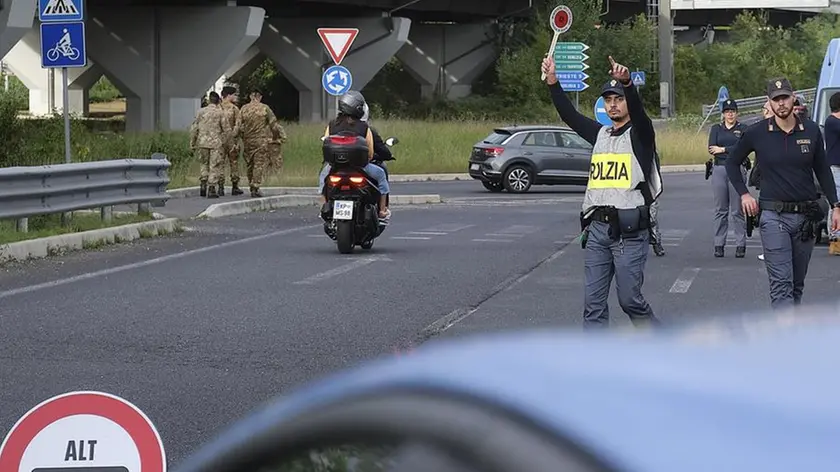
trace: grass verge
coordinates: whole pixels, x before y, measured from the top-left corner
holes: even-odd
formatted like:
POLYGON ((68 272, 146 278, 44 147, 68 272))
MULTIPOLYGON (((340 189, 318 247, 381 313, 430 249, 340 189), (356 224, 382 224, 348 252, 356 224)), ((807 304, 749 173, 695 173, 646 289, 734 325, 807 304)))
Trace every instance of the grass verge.
MULTIPOLYGON (((395 174, 463 173, 473 145, 487 136, 493 128, 508 124, 489 121, 442 122, 397 120, 377 120, 374 124, 382 137, 397 136, 401 141, 392 149, 397 160, 389 163, 389 170, 395 174)), ((166 154, 172 163, 169 174, 171 179, 170 189, 197 185, 199 170, 198 160, 188 147, 188 135, 184 132, 135 133, 98 132, 74 123, 72 138, 74 162, 121 158, 148 158, 154 151, 166 154)), ((291 186, 314 185, 322 162, 320 137, 324 128, 323 124, 309 124, 287 123, 285 127, 289 139, 282 149, 283 161, 282 170, 270 169, 264 180, 263 186, 291 186)), ((675 121, 657 130, 657 142, 663 165, 688 164, 699 164, 708 159, 706 132, 697 133, 697 124, 690 122, 675 121)), ((0 166, 54 164, 63 162, 62 126, 60 121, 45 120, 40 124, 27 122, 26 139, 17 157, 5 162, 0 158, 0 166)), ((247 185, 244 159, 240 159, 239 167, 243 185, 247 185)))
POLYGON ((16 221, 0 220, 0 244, 7 244, 21 241, 92 230, 143 222, 153 220, 152 215, 130 215, 114 214, 110 222, 104 222, 97 213, 75 212, 66 227, 62 227, 60 214, 45 215, 29 218, 29 232, 16 232, 16 221))

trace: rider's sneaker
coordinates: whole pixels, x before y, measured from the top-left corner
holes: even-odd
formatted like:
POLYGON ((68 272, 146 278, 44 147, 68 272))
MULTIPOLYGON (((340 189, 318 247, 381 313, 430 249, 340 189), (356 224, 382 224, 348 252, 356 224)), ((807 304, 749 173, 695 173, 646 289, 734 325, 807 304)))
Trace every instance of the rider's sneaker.
POLYGON ((379 216, 379 224, 384 226, 388 225, 389 221, 390 221, 391 213, 390 209, 386 209, 386 212, 384 216, 379 216))

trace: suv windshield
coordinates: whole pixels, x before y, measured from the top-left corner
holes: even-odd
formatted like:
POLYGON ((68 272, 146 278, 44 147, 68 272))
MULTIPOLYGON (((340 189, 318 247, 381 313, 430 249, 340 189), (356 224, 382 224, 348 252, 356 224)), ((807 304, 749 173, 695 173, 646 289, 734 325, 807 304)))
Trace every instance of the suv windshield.
POLYGON ((483 143, 497 145, 502 143, 506 139, 511 135, 508 133, 501 133, 494 131, 488 136, 483 140, 483 143))

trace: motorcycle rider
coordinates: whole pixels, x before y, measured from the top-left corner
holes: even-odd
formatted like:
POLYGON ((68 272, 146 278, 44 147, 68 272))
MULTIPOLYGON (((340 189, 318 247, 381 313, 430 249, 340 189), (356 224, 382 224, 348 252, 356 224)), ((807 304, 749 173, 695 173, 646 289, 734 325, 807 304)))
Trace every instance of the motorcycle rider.
MULTIPOLYGON (((365 116, 366 102, 361 92, 350 90, 338 99, 338 113, 335 119, 331 121, 325 130, 324 137, 338 134, 364 136, 368 145, 369 159, 373 159, 375 154, 373 132, 367 123, 361 119, 365 116)), ((387 204, 387 199, 390 189, 385 170, 381 167, 369 162, 363 169, 365 173, 377 181, 380 194, 379 211, 379 218, 387 221, 391 214, 387 204)), ((331 210, 327 204, 327 200, 323 193, 325 179, 329 173, 331 166, 327 162, 319 175, 319 193, 322 201, 321 214, 323 219, 327 220, 331 210)))

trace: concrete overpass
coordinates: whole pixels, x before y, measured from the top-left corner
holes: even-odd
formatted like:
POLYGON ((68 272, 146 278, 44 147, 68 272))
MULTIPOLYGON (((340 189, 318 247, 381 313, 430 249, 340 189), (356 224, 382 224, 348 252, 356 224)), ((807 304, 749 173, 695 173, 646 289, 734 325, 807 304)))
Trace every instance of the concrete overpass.
MULTIPOLYGON (((301 121, 323 121, 335 105, 321 89, 321 73, 331 63, 315 30, 324 26, 360 28, 360 33, 343 64, 353 72, 355 89, 363 88, 389 59, 396 55, 429 95, 438 87, 449 97, 468 95, 471 82, 495 60, 497 54, 492 46, 497 18, 528 15, 531 0, 301 0, 280 2, 267 0, 215 1, 163 0, 88 0, 86 8, 88 68, 70 70, 71 91, 68 107, 72 113, 87 113, 87 91, 104 73, 127 98, 126 130, 185 129, 191 122, 199 105, 199 97, 221 76, 242 76, 268 56, 299 91, 301 121)), ((50 73, 40 67, 40 41, 35 0, 5 0, 5 8, 0 14, 0 57, 30 90, 30 109, 36 113, 47 113, 49 90, 54 83, 56 108, 63 108, 59 80, 52 81, 50 73)))
MULTIPOLYGON (((452 99, 470 94, 471 83, 497 58, 493 45, 497 19, 504 17, 525 17, 530 15, 531 0, 221 0, 87 0, 87 35, 89 67, 71 70, 70 112, 87 114, 88 89, 104 74, 127 96, 127 130, 184 129, 192 121, 201 95, 222 76, 237 79, 249 73, 268 56, 299 92, 300 121, 324 121, 334 107, 334 101, 321 89, 320 76, 330 61, 314 29, 321 26, 351 26, 361 31, 344 63, 354 74, 354 88, 362 89, 395 54, 420 84, 425 97, 437 91, 452 99)), ((35 115, 48 113, 51 87, 57 110, 63 108, 59 81, 41 67, 36 5, 35 0, 6 0, 0 16, 0 57, 30 90, 30 109, 35 115)), ((716 7, 750 3, 781 5, 789 10, 771 10, 771 22, 789 26, 814 13, 808 5, 822 0, 671 0, 673 24, 678 36, 695 43, 694 36, 701 37, 703 26, 729 24, 741 9, 716 7), (791 12, 791 4, 804 11, 791 12)), ((604 20, 611 23, 647 11, 661 0, 608 0, 604 20)))

